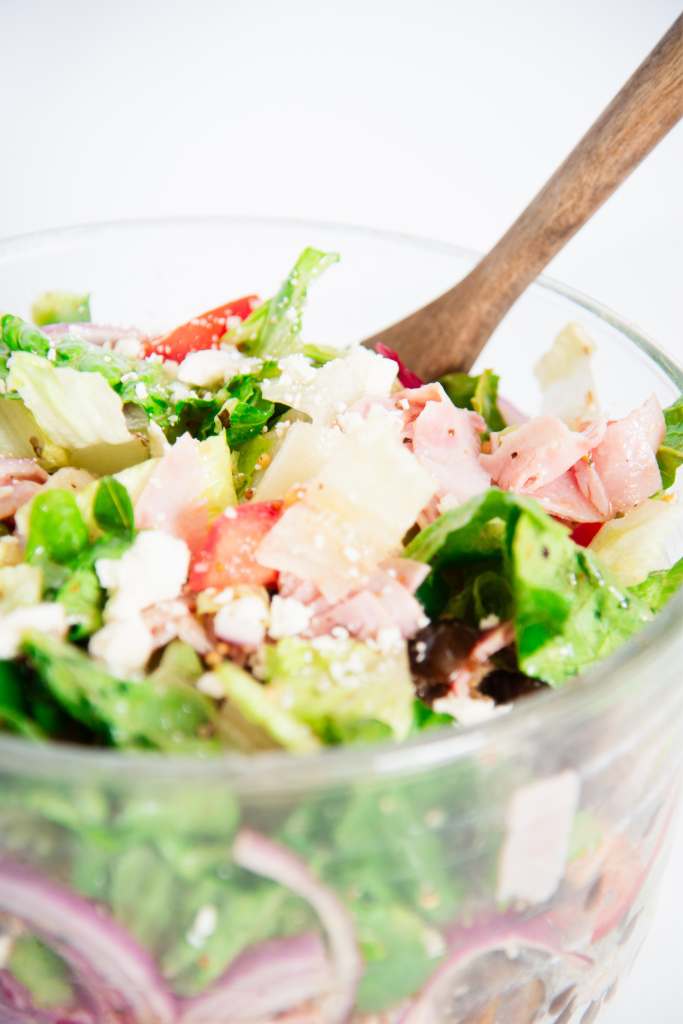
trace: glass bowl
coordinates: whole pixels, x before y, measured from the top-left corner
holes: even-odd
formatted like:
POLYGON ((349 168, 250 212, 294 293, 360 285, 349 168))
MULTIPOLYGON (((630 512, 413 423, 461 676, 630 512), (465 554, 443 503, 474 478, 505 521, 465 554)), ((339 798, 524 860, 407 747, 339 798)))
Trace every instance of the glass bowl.
MULTIPOLYGON (((195 760, 49 746, 0 737, 0 1020, 5 1024, 339 1024, 345 1020, 413 1024, 585 1024, 593 1020, 632 962, 645 934, 669 840, 679 784, 683 695, 680 683, 682 594, 636 640, 598 668, 563 689, 528 697, 510 713, 480 726, 431 733, 400 745, 337 749, 309 757, 270 755, 195 760)), ((309 337, 326 344, 368 335, 432 298, 468 270, 476 256, 453 246, 363 229, 292 221, 212 219, 98 225, 32 235, 0 243, 0 306, 25 315, 34 296, 48 287, 91 291, 95 320, 163 328, 244 292, 271 293, 304 244, 340 251, 343 261, 315 286, 306 323, 309 337)), ((531 412, 539 405, 531 365, 567 321, 580 321, 598 345, 596 366, 603 404, 617 416, 653 393, 666 405, 683 389, 681 371, 635 330, 603 307, 549 280, 530 287, 496 334, 481 360, 501 373, 507 398, 531 412)))

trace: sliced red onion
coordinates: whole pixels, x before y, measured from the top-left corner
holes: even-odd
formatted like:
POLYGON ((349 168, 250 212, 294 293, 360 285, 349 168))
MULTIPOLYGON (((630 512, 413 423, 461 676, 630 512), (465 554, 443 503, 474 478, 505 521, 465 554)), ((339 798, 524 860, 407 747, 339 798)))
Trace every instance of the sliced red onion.
POLYGON ((173 1024, 177 1019, 177 1005, 149 955, 124 929, 105 913, 78 895, 46 879, 27 867, 6 861, 0 861, 0 909, 22 920, 33 931, 56 945, 57 951, 78 970, 81 963, 89 965, 94 976, 103 980, 116 994, 118 1004, 129 1007, 137 1024, 173 1024))
POLYGON ((578 979, 592 964, 590 958, 561 949, 559 933, 542 917, 526 920, 510 915, 502 915, 467 927, 457 926, 447 931, 448 947, 447 956, 400 1019, 399 1024, 443 1024, 442 1007, 447 1004, 449 993, 455 994, 463 988, 464 980, 460 976, 464 969, 480 957, 499 951, 505 952, 515 961, 524 949, 541 952, 566 964, 568 974, 578 979))
POLYGON ((76 337, 91 344, 98 345, 112 344, 123 338, 131 338, 141 341, 146 337, 139 329, 132 327, 99 324, 87 322, 78 322, 76 323, 59 323, 46 325, 40 329, 51 338, 57 341, 68 336, 76 337))
POLYGON ((301 1005, 329 991, 331 982, 330 969, 325 947, 318 935, 309 933, 298 936, 271 940, 249 948, 234 961, 222 977, 207 991, 187 1002, 181 1017, 182 1024, 215 1024, 218 1020, 225 1024, 246 1020, 261 1020, 301 1005))
POLYGON ((375 349, 378 354, 395 362, 398 366, 398 381, 406 388, 416 388, 421 387, 424 383, 420 377, 405 366, 398 353, 381 343, 376 343, 375 349))
POLYGON ((349 1019, 354 1007, 356 991, 362 968, 362 963, 356 941, 353 923, 350 915, 335 893, 316 878, 305 863, 288 849, 252 830, 243 829, 236 838, 233 849, 233 856, 236 863, 247 870, 270 879, 291 890, 311 905, 319 917, 327 935, 333 966, 333 990, 321 1000, 324 1008, 323 1019, 329 1024, 343 1024, 349 1019))

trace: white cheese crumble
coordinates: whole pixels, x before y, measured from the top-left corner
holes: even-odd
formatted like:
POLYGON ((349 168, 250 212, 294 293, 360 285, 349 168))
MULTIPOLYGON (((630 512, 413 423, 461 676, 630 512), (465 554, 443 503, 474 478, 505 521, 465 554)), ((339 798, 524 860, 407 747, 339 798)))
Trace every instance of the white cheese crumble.
POLYGON ((571 830, 578 804, 580 788, 579 776, 573 771, 565 771, 521 787, 515 792, 509 804, 506 819, 506 835, 501 854, 498 874, 497 897, 501 903, 520 900, 532 904, 544 902, 552 897, 563 877, 568 850, 571 830))
POLYGON ((214 672, 205 672, 197 681, 196 688, 205 695, 217 700, 225 698, 225 687, 221 679, 214 672))
POLYGON ((158 602, 178 597, 187 578, 190 559, 190 552, 186 542, 159 530, 143 530, 138 535, 133 544, 120 559, 100 559, 95 564, 95 569, 101 585, 111 593, 105 609, 105 620, 110 621, 132 618, 144 609, 158 602))
POLYGON ((115 674, 124 676, 141 671, 145 666, 154 648, 154 644, 151 632, 139 617, 109 622, 91 637, 89 643, 89 654, 102 662, 115 674))
POLYGON ((144 347, 140 338, 130 335, 119 338, 114 344, 113 348, 116 353, 126 358, 136 359, 144 357, 144 347))
POLYGON ((201 387, 212 387, 230 379, 237 374, 250 372, 257 360, 247 358, 235 349, 208 349, 188 354, 181 363, 178 370, 178 380, 184 383, 201 387))
POLYGON ((316 423, 330 424, 351 405, 364 398, 382 399, 389 397, 397 372, 397 364, 361 347, 357 347, 342 357, 328 363, 317 371, 303 355, 289 356, 280 361, 281 373, 279 377, 264 381, 262 387, 263 394, 268 400, 282 402, 307 415, 316 423))
POLYGON ((67 620, 64 607, 58 603, 41 603, 35 605, 16 608, 0 618, 0 659, 10 659, 16 657, 19 652, 23 635, 32 630, 62 639, 67 632, 67 620))
POLYGON ((221 605, 214 619, 214 631, 220 639, 242 646, 252 648, 257 647, 264 641, 269 618, 268 598, 257 589, 250 593, 240 593, 221 605))
POLYGON ((311 616, 311 610, 305 605, 294 598, 285 598, 275 595, 272 600, 270 611, 270 624, 268 630, 269 635, 274 639, 301 634, 308 626, 311 616))
POLYGON ((217 909, 211 904, 206 904, 199 909, 191 926, 187 934, 187 942, 192 946, 196 948, 202 946, 215 930, 217 922, 217 909))

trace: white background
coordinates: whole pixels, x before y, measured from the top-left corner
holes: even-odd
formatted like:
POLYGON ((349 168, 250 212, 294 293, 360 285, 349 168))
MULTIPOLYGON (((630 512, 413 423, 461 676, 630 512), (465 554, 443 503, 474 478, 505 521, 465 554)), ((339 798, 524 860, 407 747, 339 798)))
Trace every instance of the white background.
MULTIPOLYGON (((376 0, 228 0, 223 2, 0 0, 0 236, 69 223, 126 217, 180 214, 247 213, 320 218, 401 229, 485 248, 501 233, 681 10, 679 0, 376 0)), ((683 361, 683 129, 680 125, 552 265, 549 272, 614 307, 683 361)), ((677 952, 683 937, 683 889, 676 863, 683 864, 683 842, 679 841, 663 890, 659 915, 636 970, 605 1017, 605 1024, 637 1024, 655 1012, 659 1024, 682 1021, 683 983, 677 952)))

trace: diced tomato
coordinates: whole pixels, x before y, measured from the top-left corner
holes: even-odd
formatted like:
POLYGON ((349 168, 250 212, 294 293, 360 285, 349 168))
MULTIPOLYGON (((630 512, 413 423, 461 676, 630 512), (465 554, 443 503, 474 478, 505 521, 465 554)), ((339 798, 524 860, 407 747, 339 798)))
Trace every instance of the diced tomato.
POLYGON ((213 523, 205 540, 194 556, 190 571, 189 586, 192 591, 198 592, 209 587, 221 588, 241 584, 249 584, 267 586, 276 582, 278 572, 260 565, 255 559, 255 553, 262 540, 282 515, 282 502, 263 502, 243 505, 229 509, 213 523))
POLYGON ((588 546, 600 530, 603 524, 601 523, 582 523, 575 526, 570 538, 578 545, 584 547, 588 546))
POLYGON ((155 353, 172 360, 180 362, 191 352, 215 347, 226 331, 229 319, 237 318, 241 321, 247 318, 257 305, 258 299, 254 294, 238 299, 204 313, 179 326, 166 335, 150 340, 146 346, 146 356, 155 353))

